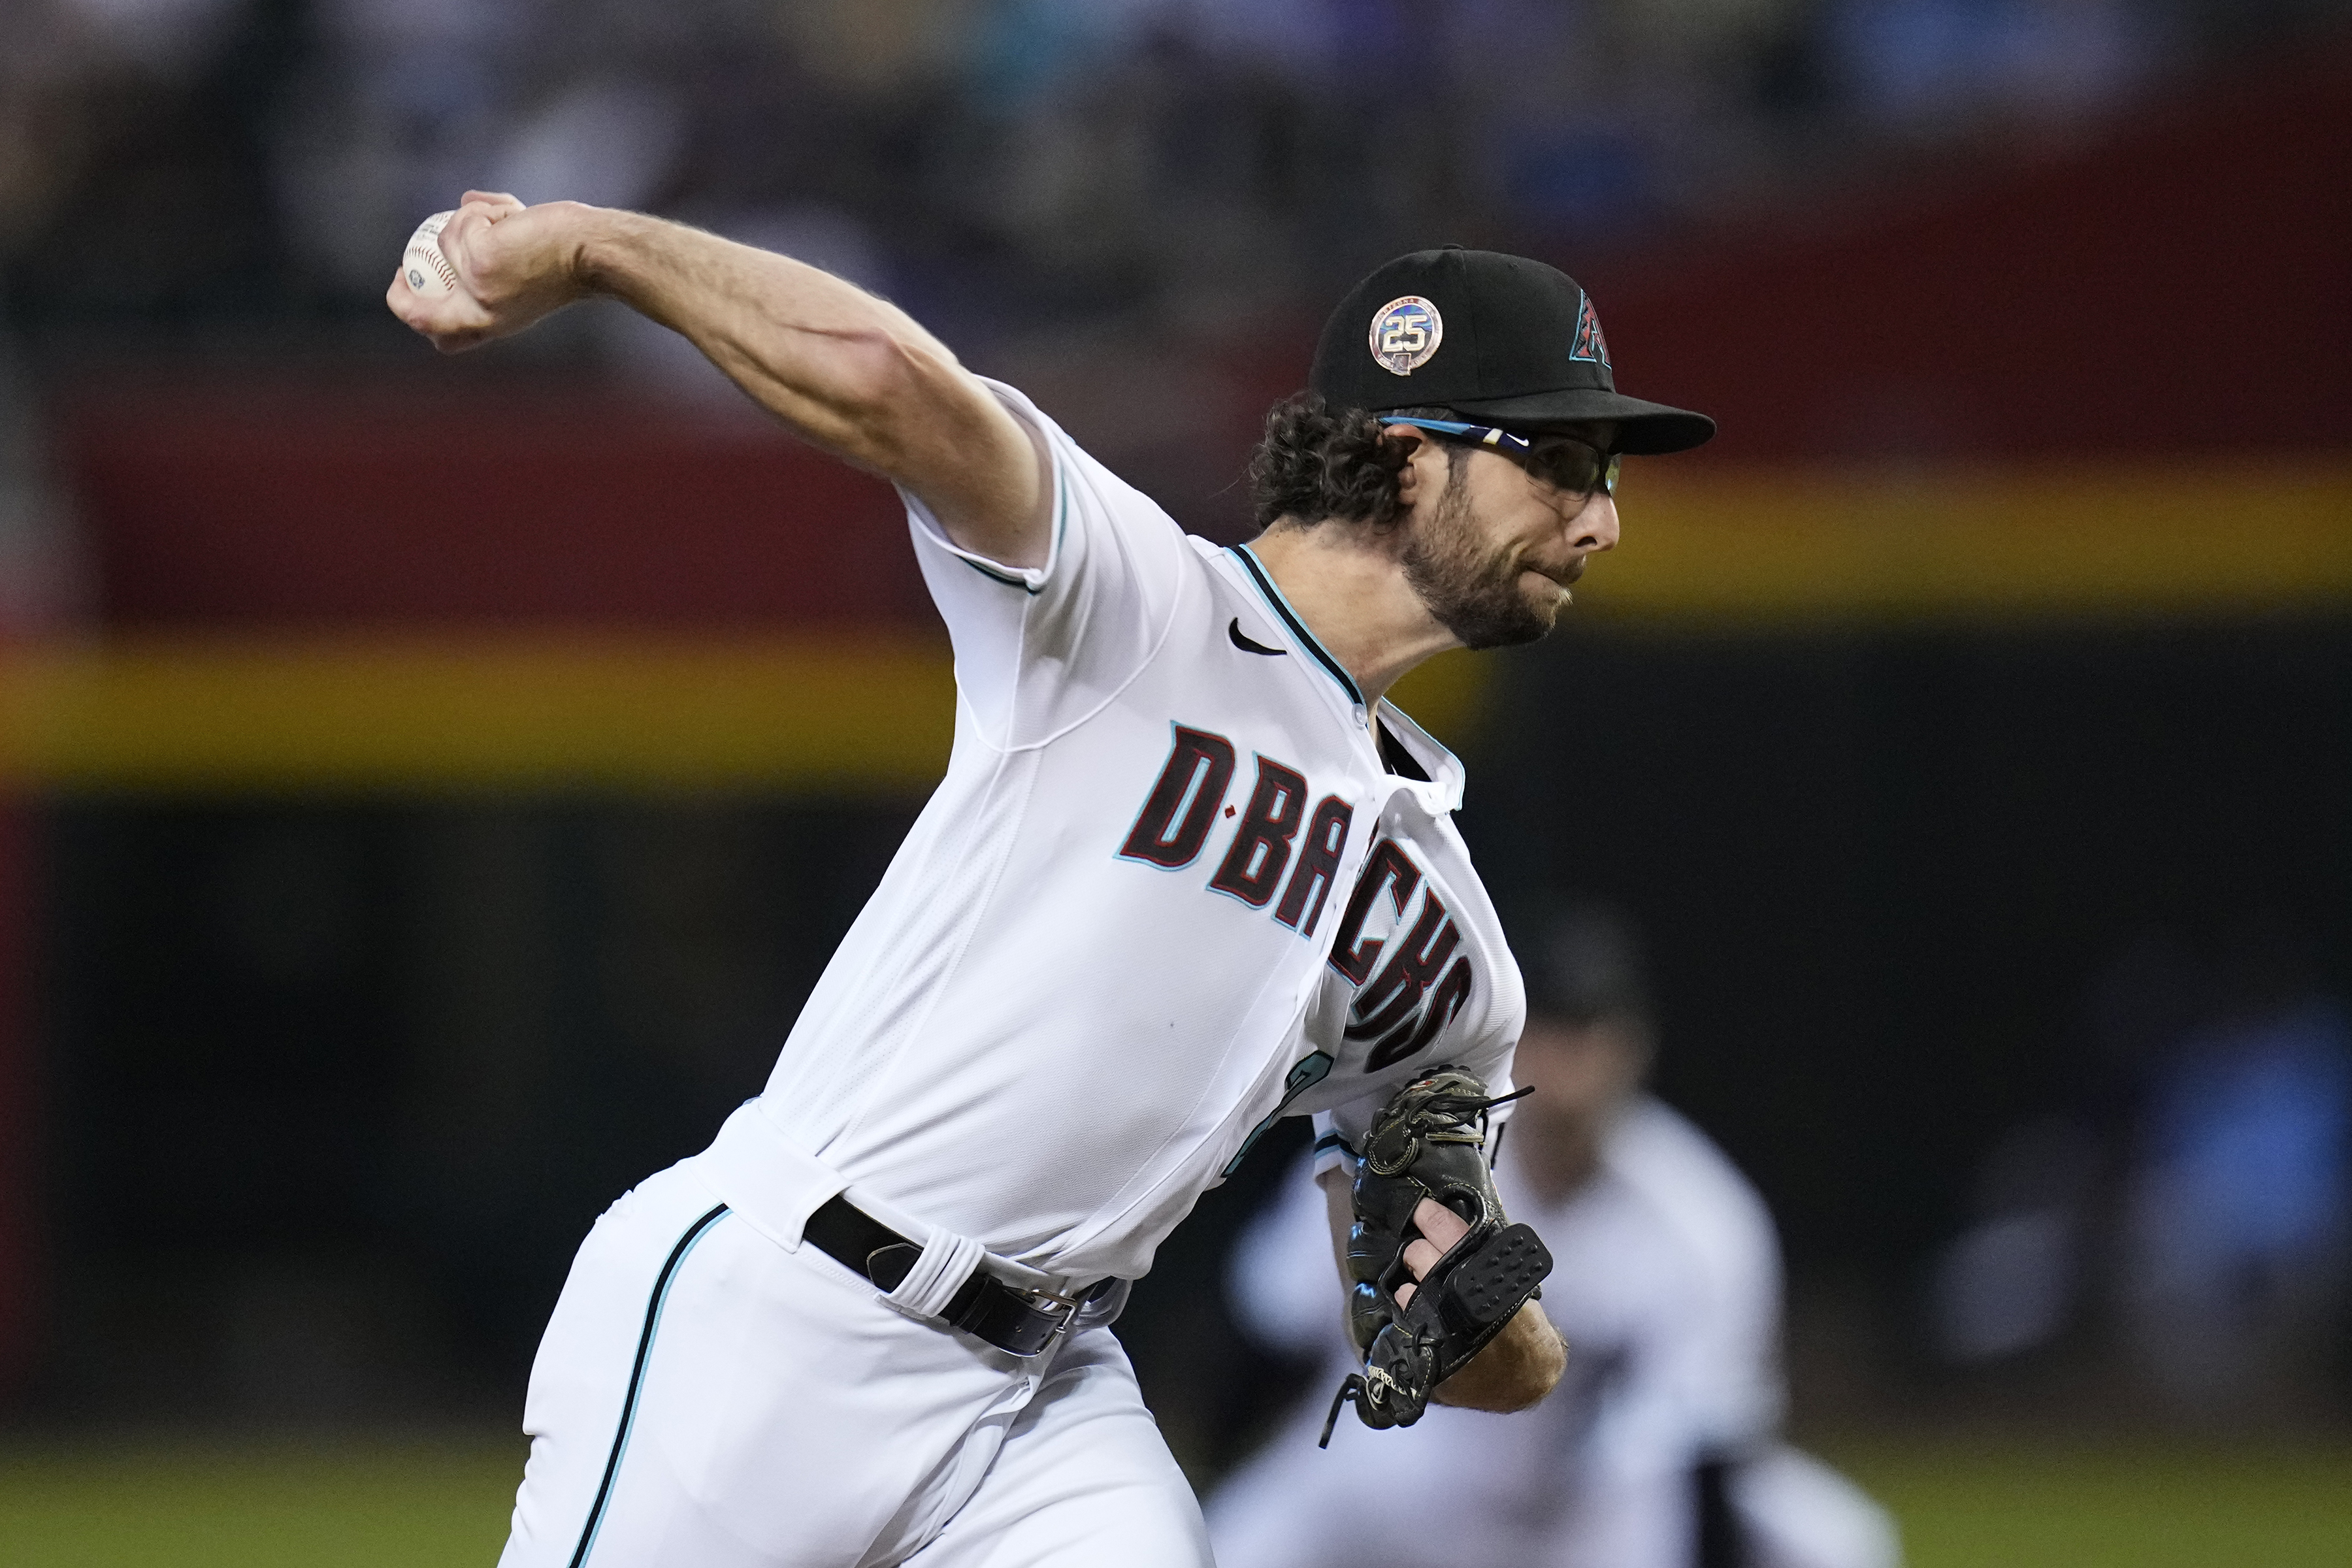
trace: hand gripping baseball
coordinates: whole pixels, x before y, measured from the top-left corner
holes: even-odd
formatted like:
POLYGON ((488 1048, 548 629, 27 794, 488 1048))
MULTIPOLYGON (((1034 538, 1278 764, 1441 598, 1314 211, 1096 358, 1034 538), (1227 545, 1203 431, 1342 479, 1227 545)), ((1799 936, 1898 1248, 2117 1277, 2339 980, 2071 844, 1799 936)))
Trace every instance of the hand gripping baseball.
POLYGON ((580 217, 593 210, 568 202, 527 206, 510 195, 467 191, 459 207, 442 226, 436 239, 455 275, 457 285, 445 293, 421 293, 411 287, 404 270, 397 271, 385 297, 392 312, 445 353, 456 353, 521 331, 588 293, 578 267, 580 217))
POLYGON ((1351 1190, 1355 1221, 1349 1242, 1349 1327, 1365 1364, 1341 1384, 1322 1435, 1327 1445, 1341 1406, 1352 1399, 1364 1424, 1375 1428, 1412 1425, 1421 1417, 1434 1390, 1495 1338, 1538 1292, 1553 1262, 1533 1230, 1506 1218, 1485 1159, 1486 1110, 1512 1097, 1492 1098, 1476 1076, 1441 1066, 1402 1087, 1373 1121, 1351 1190), (1466 1226, 1433 1261, 1433 1242, 1415 1230, 1414 1212, 1425 1201, 1451 1213, 1466 1226))

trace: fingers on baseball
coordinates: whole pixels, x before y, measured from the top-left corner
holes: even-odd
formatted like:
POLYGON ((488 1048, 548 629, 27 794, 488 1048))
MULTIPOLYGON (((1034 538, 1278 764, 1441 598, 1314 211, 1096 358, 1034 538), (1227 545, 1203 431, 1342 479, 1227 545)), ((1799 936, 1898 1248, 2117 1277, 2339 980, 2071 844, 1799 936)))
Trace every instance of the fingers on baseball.
POLYGON ((443 252, 462 270, 464 264, 459 254, 479 231, 525 209, 524 205, 511 195, 468 190, 437 237, 443 252))
MULTIPOLYGON (((1469 1232, 1469 1225, 1450 1210, 1424 1197, 1415 1205, 1413 1226, 1421 1234, 1405 1247, 1402 1258, 1416 1280, 1425 1278, 1429 1270, 1469 1232)), ((1393 1294, 1400 1307, 1409 1305, 1416 1287, 1409 1283, 1400 1286, 1393 1294)))
POLYGON ((456 353, 487 341, 488 316, 478 303, 462 293, 435 296, 419 295, 408 283, 404 269, 397 270, 385 296, 388 307, 402 322, 432 342, 436 348, 445 353, 456 353))
POLYGON ((427 332, 426 318, 428 314, 425 300, 407 283, 405 266, 395 268, 393 279, 386 291, 385 300, 387 306, 403 323, 420 332, 427 332))

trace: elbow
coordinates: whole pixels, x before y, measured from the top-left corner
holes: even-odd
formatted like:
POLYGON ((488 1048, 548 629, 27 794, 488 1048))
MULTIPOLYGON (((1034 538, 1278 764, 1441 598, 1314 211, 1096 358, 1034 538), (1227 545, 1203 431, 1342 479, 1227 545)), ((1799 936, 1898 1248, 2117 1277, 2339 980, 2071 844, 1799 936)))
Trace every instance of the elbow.
POLYGON ((894 331, 890 325, 879 324, 845 333, 835 363, 836 374, 825 401, 832 444, 853 460, 887 475, 903 471, 910 445, 935 438, 956 422, 958 396, 969 378, 945 348, 918 332, 894 331))
POLYGON ((842 458, 887 476, 896 474, 893 459, 925 431, 925 405, 937 402, 940 386, 964 374, 948 352, 910 321, 895 321, 879 310, 860 309, 823 322, 771 311, 719 326, 696 340, 722 372, 803 437, 842 458))
POLYGON ((924 378, 919 363, 922 351, 883 324, 842 331, 836 342, 825 401, 831 412, 845 424, 861 429, 884 429, 910 416, 910 409, 924 378))

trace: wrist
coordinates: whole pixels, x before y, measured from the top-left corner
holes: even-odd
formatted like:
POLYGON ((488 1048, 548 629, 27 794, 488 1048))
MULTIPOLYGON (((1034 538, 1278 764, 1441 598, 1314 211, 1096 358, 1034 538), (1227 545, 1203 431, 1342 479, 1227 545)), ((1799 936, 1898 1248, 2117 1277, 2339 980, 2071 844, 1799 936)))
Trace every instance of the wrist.
POLYGON ((572 202, 550 204, 562 209, 559 226, 565 271, 581 295, 614 295, 619 293, 626 269, 630 220, 640 218, 638 215, 572 202))

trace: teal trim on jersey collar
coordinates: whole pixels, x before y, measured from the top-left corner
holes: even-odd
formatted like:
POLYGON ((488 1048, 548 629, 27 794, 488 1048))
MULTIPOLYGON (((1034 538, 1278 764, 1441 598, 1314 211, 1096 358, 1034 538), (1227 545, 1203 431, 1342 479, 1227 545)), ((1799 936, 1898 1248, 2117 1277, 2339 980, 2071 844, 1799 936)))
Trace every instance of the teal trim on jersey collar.
MULTIPOLYGON (((1278 618, 1344 691, 1369 729, 1377 716, 1346 669, 1317 639, 1246 544, 1227 547, 1278 618)), ((1380 705, 1417 740, 1440 755, 1448 765, 1424 782, 1445 792, 1453 802, 1445 810, 1457 808, 1464 773, 1458 758, 1389 699, 1383 698, 1380 705)), ((1412 750, 1384 723, 1380 731, 1412 754, 1412 750)), ((1388 759, 1381 756, 1384 768, 1388 759)))
POLYGON ((1278 618, 1282 620, 1303 647, 1323 666, 1369 722, 1369 707, 1351 676, 1312 634, 1246 544, 1228 547, 1243 566, 1278 618))

